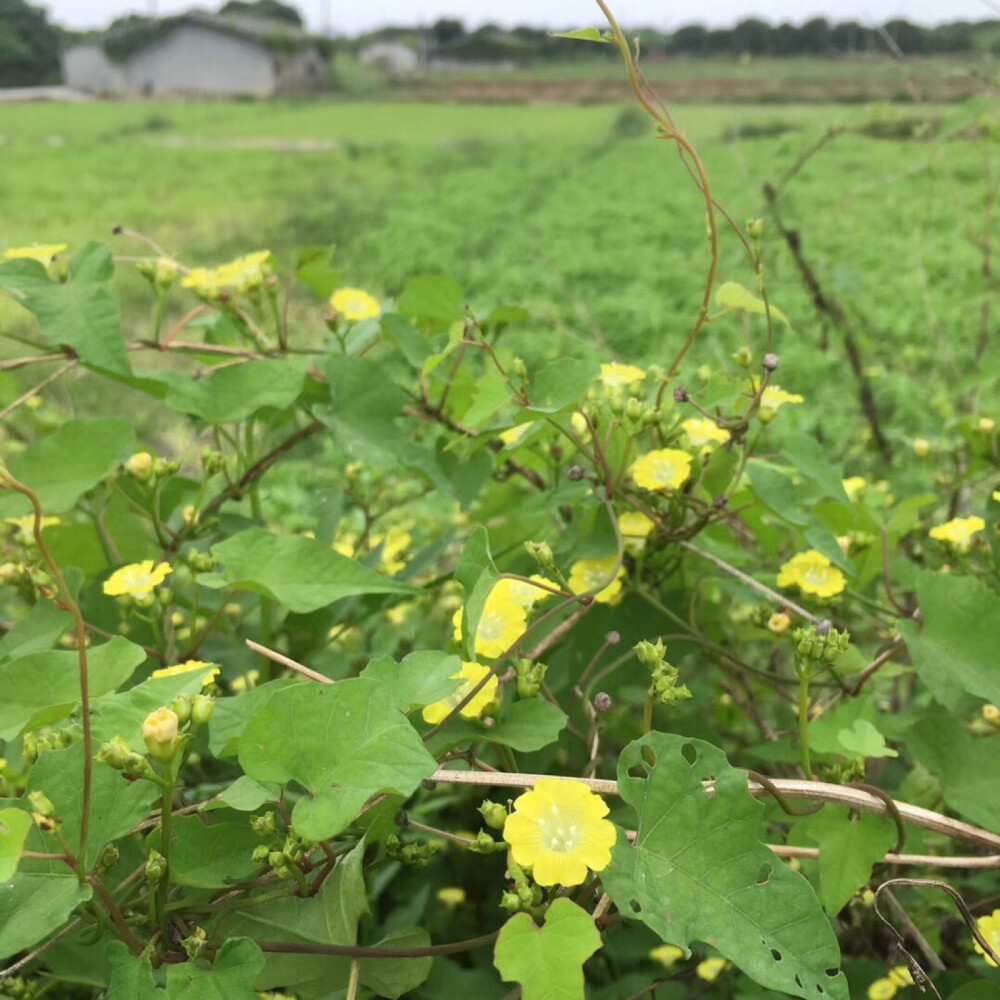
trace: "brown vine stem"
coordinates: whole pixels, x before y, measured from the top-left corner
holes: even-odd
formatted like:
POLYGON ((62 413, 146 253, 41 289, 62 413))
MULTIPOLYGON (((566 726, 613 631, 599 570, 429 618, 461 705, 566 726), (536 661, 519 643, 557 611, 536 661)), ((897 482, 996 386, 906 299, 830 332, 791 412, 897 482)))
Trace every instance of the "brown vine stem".
POLYGON ((272 661, 293 670, 304 676, 321 684, 330 685, 335 684, 334 680, 268 647, 247 638, 245 643, 249 648, 272 661))
POLYGON ((804 618, 815 626, 820 622, 819 618, 786 597, 721 559, 697 547, 686 541, 680 541, 679 545, 686 550, 710 562, 754 589, 763 594, 804 618))
MULTIPOLYGON (((772 779, 772 783, 786 798, 811 800, 845 805, 853 809, 889 816, 890 812, 883 799, 862 789, 822 782, 793 779, 772 779)), ((923 808, 896 801, 896 807, 901 818, 908 824, 937 832, 953 838, 1000 851, 1000 835, 923 808)), ((430 781, 495 787, 528 788, 549 775, 521 773, 438 770, 430 777, 430 781)), ((614 796, 619 795, 618 783, 614 780, 573 778, 582 782, 599 794, 614 796)), ((748 779, 749 790, 756 798, 769 795, 767 788, 748 779)), ((706 781, 705 786, 710 795, 714 787, 714 782, 706 781)))
POLYGON ((79 848, 76 855, 79 861, 77 872, 81 885, 86 881, 87 849, 91 803, 93 756, 93 743, 90 713, 89 681, 88 676, 87 627, 81 611, 66 581, 58 564, 52 556, 44 540, 41 528, 43 513, 37 494, 29 487, 17 480, 5 469, 0 469, 0 488, 9 488, 22 495, 30 502, 33 512, 33 535, 39 551, 56 583, 63 606, 71 614, 74 624, 74 632, 78 650, 84 761, 79 848))
POLYGON ((349 945, 302 944, 259 941, 257 943, 261 950, 268 953, 307 954, 339 956, 362 959, 401 959, 438 956, 456 954, 492 944, 500 933, 496 931, 479 937, 451 943, 411 948, 389 948, 349 945))

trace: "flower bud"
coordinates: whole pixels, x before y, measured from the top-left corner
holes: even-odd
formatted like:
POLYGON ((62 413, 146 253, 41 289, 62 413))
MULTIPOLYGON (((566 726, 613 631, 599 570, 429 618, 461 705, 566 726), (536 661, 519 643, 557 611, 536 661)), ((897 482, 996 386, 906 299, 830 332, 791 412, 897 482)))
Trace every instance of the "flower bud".
POLYGON ((165 761, 171 760, 181 740, 178 734, 179 721, 177 714, 169 708, 161 707, 147 717, 143 724, 142 736, 148 751, 152 757, 165 761))
POLYGON ((181 941, 181 945, 187 954, 190 960, 204 957, 207 949, 207 935, 204 929, 200 927, 196 927, 193 933, 181 941))
POLYGON ((746 226, 747 233, 751 240, 758 241, 762 238, 764 231, 764 220, 759 218, 748 219, 746 226))
POLYGON ((177 717, 179 726, 185 726, 191 717, 191 697, 188 695, 179 695, 172 700, 171 709, 177 717))
POLYGON ((507 816, 507 810, 503 805, 487 800, 486 800, 477 808, 487 826, 493 829, 502 830, 505 824, 507 816))
POLYGON ((52 817, 55 813, 55 807, 42 790, 37 790, 29 793, 28 798, 33 812, 40 814, 45 817, 52 817))
POLYGON ((156 260, 153 272, 154 283, 164 290, 169 289, 173 284, 178 272, 178 266, 177 262, 169 258, 159 256, 156 260))
POLYGON ((913 443, 913 450, 916 455, 921 458, 928 456, 931 451, 931 447, 930 442, 922 438, 916 438, 913 443))
POLYGON ((527 552, 543 570, 554 571, 554 555, 548 543, 542 542, 526 541, 524 545, 527 552))
POLYGON ((125 758, 132 752, 121 736, 115 735, 110 742, 104 742, 97 756, 97 760, 117 770, 123 770, 125 758))
POLYGON ((982 716, 985 722, 994 727, 1000 728, 1000 707, 993 704, 988 704, 983 706, 982 711, 982 716))
POLYGON ((154 775, 151 765, 147 757, 142 754, 135 752, 129 752, 124 758, 122 764, 122 769, 124 774, 137 777, 149 777, 154 775))
POLYGON ((522 911, 522 904, 519 895, 515 892, 504 892, 501 897, 500 908, 512 913, 516 913, 522 911))
POLYGON ((208 722, 213 712, 215 703, 215 699, 208 695, 199 693, 193 696, 191 703, 191 719, 195 725, 203 725, 208 722))
POLYGON ((774 372, 779 366, 780 361, 779 356, 773 353, 767 353, 763 360, 763 367, 766 372, 774 372))
POLYGON ((22 570, 16 563, 10 562, 5 562, 0 565, 0 584, 9 584, 13 583, 21 576, 22 570))
POLYGON ((484 830, 479 830, 472 842, 467 846, 471 853, 489 854, 508 849, 506 843, 496 841, 488 834, 484 830))
POLYGON ((118 848, 113 844, 109 844, 104 847, 98 859, 98 867, 106 871, 110 871, 118 865, 120 858, 120 853, 118 848))
POLYGON ((252 861, 256 865, 261 865, 267 862, 270 854, 270 849, 268 845, 260 845, 254 849, 251 856, 252 861))
POLYGON ((742 345, 732 356, 733 360, 739 365, 744 368, 749 368, 752 362, 752 352, 748 345, 742 345))
POLYGON ((139 452, 132 455, 125 463, 125 468, 128 473, 138 481, 143 483, 147 483, 153 478, 154 466, 154 460, 152 455, 148 452, 139 452))
POLYGON ((771 615, 767 622, 767 628, 773 633, 777 635, 783 634, 790 627, 791 619, 787 613, 782 612, 778 612, 771 615))
POLYGON ((152 885, 156 885, 162 880, 166 873, 167 866, 165 857, 153 848, 150 853, 145 866, 145 875, 148 882, 152 885))
POLYGON ((690 398, 687 389, 684 387, 679 386, 673 390, 673 397, 676 403, 684 403, 688 402, 690 398))
POLYGON ((992 434, 995 429, 995 422, 992 418, 983 417, 979 419, 977 427, 980 432, 987 434, 992 434))
POLYGON ((269 810, 264 815, 251 817, 251 828, 256 835, 263 837, 269 837, 274 835, 277 831, 276 818, 275 812, 269 810))

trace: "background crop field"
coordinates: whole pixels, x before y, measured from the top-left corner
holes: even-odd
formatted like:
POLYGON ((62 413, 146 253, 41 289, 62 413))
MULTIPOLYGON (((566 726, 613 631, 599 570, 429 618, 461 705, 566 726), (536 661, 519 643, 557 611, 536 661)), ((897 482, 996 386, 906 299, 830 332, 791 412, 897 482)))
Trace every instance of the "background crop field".
MULTIPOLYGON (((256 246, 287 255, 302 245, 335 244, 342 279, 390 296, 414 273, 446 272, 457 277, 478 309, 505 301, 526 305, 534 320, 510 339, 513 348, 527 354, 598 353, 649 362, 670 358, 693 322, 707 259, 703 203, 670 145, 657 141, 643 119, 627 106, 459 105, 364 101, 359 103, 165 103, 0 106, 4 183, 0 189, 0 245, 105 238, 115 222, 142 230, 190 263, 211 263, 256 246)), ((825 288, 847 302, 890 437, 904 443, 919 435, 931 437, 970 373, 985 285, 976 239, 983 226, 984 170, 982 146, 959 139, 932 138, 920 122, 945 122, 939 137, 967 111, 929 107, 678 105, 676 118, 701 151, 717 197, 738 223, 765 214, 761 185, 778 179, 830 125, 891 134, 889 139, 850 132, 831 142, 793 181, 781 205, 787 222, 801 229, 804 250, 825 288)), ((835 332, 824 354, 814 349, 825 338, 790 256, 772 229, 766 241, 770 295, 792 320, 791 331, 778 330, 782 385, 816 399, 817 428, 847 462, 868 463, 854 391, 835 332)), ((738 320, 728 318, 707 328, 698 360, 722 366, 745 334, 738 320)), ((751 283, 752 277, 736 238, 724 237, 721 278, 751 283)), ((123 255, 143 250, 122 239, 123 255)))

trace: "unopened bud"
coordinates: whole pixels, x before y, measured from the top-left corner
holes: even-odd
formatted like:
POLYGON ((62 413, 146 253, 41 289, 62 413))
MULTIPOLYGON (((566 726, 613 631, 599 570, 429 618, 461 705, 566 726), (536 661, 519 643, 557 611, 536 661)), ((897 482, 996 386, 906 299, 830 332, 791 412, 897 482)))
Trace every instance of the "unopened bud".
POLYGON ((252 861, 256 865, 261 865, 267 862, 270 854, 270 847, 267 845, 260 845, 254 849, 251 856, 252 861))
POLYGON ((773 353, 767 353, 763 360, 763 369, 768 372, 773 372, 778 369, 780 362, 779 356, 773 353))
POLYGON ((55 807, 42 790, 37 790, 29 793, 28 798, 33 811, 46 817, 52 817, 55 812, 55 807))
POLYGON ((154 460, 152 455, 148 452, 140 452, 132 455, 125 463, 125 470, 138 481, 145 483, 149 482, 153 475, 154 467, 154 460))
POLYGON ((132 752, 122 737, 115 735, 111 741, 103 743, 96 760, 118 770, 123 770, 126 757, 132 752))
POLYGON ((170 760, 174 755, 180 741, 178 733, 179 722, 177 714, 169 708, 163 707, 148 715, 143 724, 142 735, 148 751, 153 757, 165 761, 170 760))
POLYGON ((203 725, 208 722, 213 712, 215 704, 215 699, 208 695, 199 693, 193 696, 191 703, 191 716, 192 722, 196 725, 203 725))
POLYGON ((179 695, 172 700, 171 709, 177 717, 179 726, 185 726, 191 717, 191 697, 187 695, 179 695))
POLYGON ((260 816, 251 817, 251 828, 256 835, 263 837, 268 837, 274 835, 277 829, 276 822, 276 816, 274 811, 269 811, 260 816))
POLYGON ((524 545, 527 552, 536 562, 542 569, 554 571, 554 558, 552 550, 549 544, 545 542, 526 541, 524 545))
POLYGON ((155 850, 151 850, 145 866, 145 875, 148 882, 154 885, 159 883, 166 874, 167 865, 164 856, 155 850))
POLYGON ((586 474, 586 470, 582 466, 575 464, 568 469, 567 476, 570 481, 577 482, 583 480, 586 474))
POLYGON ((762 238, 764 230, 764 220, 759 218, 748 219, 746 227, 749 237, 754 241, 758 241, 762 238))
POLYGON ((120 858, 120 853, 118 848, 113 844, 108 844, 103 849, 98 860, 98 867, 105 870, 109 871, 113 869, 118 865, 120 858))
POLYGON ((500 830, 504 828, 507 816, 507 811, 503 805, 487 800, 486 800, 477 808, 487 826, 493 829, 500 830))

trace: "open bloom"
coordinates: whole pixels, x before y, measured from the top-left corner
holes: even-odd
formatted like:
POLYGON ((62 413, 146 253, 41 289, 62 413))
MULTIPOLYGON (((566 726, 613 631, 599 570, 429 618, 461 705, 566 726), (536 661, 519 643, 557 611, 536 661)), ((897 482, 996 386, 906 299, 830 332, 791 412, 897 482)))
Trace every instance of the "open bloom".
POLYGON ((637 366, 618 363, 607 363, 601 365, 600 381, 606 387, 616 389, 629 386, 646 379, 646 372, 637 366))
MULTIPOLYGON (((31 515, 22 517, 5 519, 6 523, 16 527, 15 537, 17 541, 25 545, 33 545, 35 541, 34 534, 35 517, 31 515)), ((57 525, 62 522, 58 516, 42 516, 39 525, 41 531, 48 527, 57 525)))
POLYGON ((579 560, 572 566, 568 582, 571 591, 576 595, 598 590, 593 601, 605 604, 616 604, 620 601, 625 571, 622 565, 615 571, 617 560, 614 555, 603 559, 587 559, 579 560))
POLYGON ((804 402, 804 397, 798 394, 790 393, 775 385, 769 385, 763 391, 760 402, 760 413, 762 421, 767 422, 774 418, 780 408, 787 404, 800 404, 804 402))
POLYGON ((720 427, 714 420, 707 418, 691 418, 682 422, 681 426, 692 447, 701 450, 710 450, 714 445, 726 443, 730 438, 730 432, 720 427))
MULTIPOLYGON (((523 605, 515 603, 504 590, 494 587, 487 599, 476 631, 475 644, 476 655, 491 658, 499 657, 508 650, 526 630, 526 611, 523 605)), ((462 642, 462 608, 458 608, 453 617, 455 641, 462 642)))
POLYGON ((246 294, 256 291, 272 272, 270 261, 271 254, 269 250, 254 252, 214 268, 196 268, 190 271, 182 281, 182 286, 193 289, 204 298, 211 299, 219 298, 222 293, 232 291, 246 294))
POLYGON ((651 451, 639 457, 631 467, 632 478, 638 487, 653 491, 672 490, 680 487, 689 478, 691 469, 691 455, 681 450, 668 448, 651 451))
POLYGON ((899 985, 891 978, 887 977, 883 977, 870 984, 867 991, 868 1000, 891 1000, 899 990, 899 985))
MULTIPOLYGON (((441 700, 423 708, 422 715, 425 721, 433 725, 442 721, 466 696, 475 687, 487 676, 491 674, 490 668, 474 662, 463 662, 461 669, 456 673, 451 675, 451 679, 464 681, 453 693, 441 700)), ((494 699, 498 689, 498 680, 494 674, 469 702, 459 711, 463 718, 478 718, 494 699)))
POLYGON ((383 534, 373 534, 370 539, 370 544, 373 550, 381 546, 380 571, 392 577, 406 567, 407 561, 406 553, 412 542, 412 535, 400 526, 392 526, 383 534))
POLYGON ((9 260, 16 259, 33 259, 48 268, 54 257, 67 249, 67 243, 37 245, 24 247, 10 248, 4 252, 4 258, 9 260))
MULTIPOLYGON (((977 918, 977 926, 980 932, 996 953, 1000 954, 1000 909, 996 909, 990 914, 977 918)), ((998 964, 987 954, 976 940, 975 945, 976 952, 985 956, 987 963, 995 968, 998 964)))
POLYGON ((201 682, 203 687, 211 683, 220 673, 219 667, 209 662, 194 660, 188 660, 182 663, 154 670, 151 677, 155 679, 178 676, 199 671, 206 671, 206 675, 201 682))
POLYGON ((103 584, 104 594, 111 596, 128 596, 134 598, 140 598, 151 594, 154 588, 162 584, 173 568, 167 563, 162 562, 154 566, 153 560, 146 560, 140 563, 123 566, 114 572, 103 584))
POLYGON ((536 585, 540 583, 547 587, 559 590, 558 585, 538 574, 534 574, 528 580, 504 578, 497 582, 489 597, 493 598, 495 594, 498 600, 507 600, 529 611, 539 602, 553 596, 552 591, 536 585))
POLYGON ((351 323, 378 316, 381 311, 381 306, 375 298, 364 290, 350 287, 345 287, 335 291, 330 299, 330 304, 335 311, 351 323))
POLYGON ((627 511, 620 515, 618 521, 619 530, 622 536, 625 550, 632 554, 639 554, 645 547, 647 539, 655 526, 653 521, 644 514, 638 511, 627 511))
POLYGON ((524 793, 515 800, 513 813, 506 819, 503 834, 518 865, 532 868, 534 880, 541 886, 573 886, 583 883, 589 870, 600 872, 611 862, 610 850, 617 838, 615 826, 604 818, 610 811, 604 801, 585 784, 570 779, 544 778, 538 781, 532 790, 524 793))
POLYGON ((825 598, 837 595, 845 589, 846 581, 843 572, 831 564, 830 558, 815 550, 809 550, 796 555, 782 566, 777 581, 780 587, 797 587, 803 593, 825 598))
POLYGON ((977 515, 966 518, 955 518, 943 524, 931 528, 929 532, 930 537, 945 544, 958 552, 968 552, 971 546, 973 534, 985 529, 985 520, 977 515))

